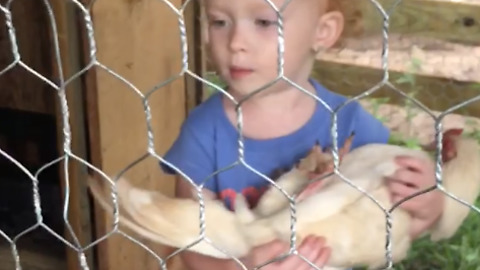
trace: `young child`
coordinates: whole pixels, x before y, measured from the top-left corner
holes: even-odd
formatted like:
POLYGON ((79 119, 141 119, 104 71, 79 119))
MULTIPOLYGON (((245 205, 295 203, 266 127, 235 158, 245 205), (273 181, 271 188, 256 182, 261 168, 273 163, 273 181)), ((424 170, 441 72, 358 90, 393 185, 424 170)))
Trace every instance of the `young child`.
MULTIPOLYGON (((246 100, 242 105, 245 160, 249 167, 240 164, 225 170, 239 159, 238 138, 235 105, 225 94, 217 93, 193 110, 184 123, 179 136, 166 154, 165 159, 181 171, 197 184, 201 184, 206 180, 204 187, 205 196, 222 200, 232 210, 235 194, 240 193, 245 195, 253 207, 269 183, 250 168, 270 177, 275 170, 289 168, 307 153, 318 140, 323 148, 332 145, 330 131, 332 122, 331 113, 321 103, 284 80, 279 80, 268 88, 246 100)), ((277 78, 278 45, 277 14, 266 0, 245 0, 239 1, 203 0, 208 22, 208 45, 210 54, 219 74, 228 85, 227 92, 238 101, 277 78)), ((325 102, 333 110, 348 99, 327 89, 309 77, 316 55, 334 44, 342 33, 344 18, 339 11, 331 9, 328 0, 292 0, 282 12, 285 42, 284 65, 284 76, 307 91, 325 102)), ((369 143, 386 143, 390 133, 378 120, 368 113, 356 102, 352 102, 338 112, 338 143, 340 147, 351 133, 356 132, 351 149, 369 143)), ((422 164, 416 160, 399 159, 399 164, 404 166, 391 181, 392 200, 395 201, 434 184, 433 164, 422 164)), ((439 215, 442 208, 441 198, 438 193, 431 192, 404 203, 401 207, 409 210, 417 219, 412 227, 412 233, 415 237, 428 228, 439 215)), ((289 243, 275 241, 255 249, 247 258, 239 258, 248 268, 262 264, 288 251, 289 243)), ((329 251, 321 237, 308 237, 298 248, 298 252, 320 268, 328 261, 329 251)), ((235 261, 215 259, 188 252, 181 252, 182 256, 187 267, 191 269, 241 269, 235 261)), ((313 268, 297 256, 291 256, 262 268, 266 270, 292 269, 304 270, 313 268)), ((184 179, 178 178, 176 194, 180 197, 193 197, 190 184, 184 179)), ((280 8, 286 1, 272 0, 275 7, 280 8)), ((178 172, 162 163, 162 168, 169 173, 178 172)))

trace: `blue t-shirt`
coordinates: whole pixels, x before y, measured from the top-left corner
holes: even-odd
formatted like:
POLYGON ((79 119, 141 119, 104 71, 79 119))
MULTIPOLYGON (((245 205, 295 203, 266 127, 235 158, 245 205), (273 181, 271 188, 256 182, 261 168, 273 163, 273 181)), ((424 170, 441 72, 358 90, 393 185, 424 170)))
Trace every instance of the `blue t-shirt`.
MULTIPOLYGON (((192 110, 183 124, 179 136, 164 157, 170 163, 178 168, 196 184, 205 183, 204 187, 216 193, 224 202, 229 209, 233 209, 232 203, 236 194, 241 193, 248 198, 251 207, 255 205, 261 195, 270 183, 260 176, 241 164, 228 168, 239 159, 238 144, 238 132, 235 126, 228 119, 222 104, 222 93, 216 93, 192 110)), ((315 113, 305 125, 291 134, 273 139, 259 140, 244 138, 244 156, 247 164, 266 176, 271 177, 274 170, 281 168, 291 168, 299 159, 304 157, 317 141, 325 148, 332 145, 331 128, 332 119, 330 111, 317 101, 317 107, 315 113)), ((340 110, 337 115, 338 137, 338 146, 342 146, 347 137, 354 131, 355 134, 351 149, 369 143, 387 143, 389 135, 389 131, 382 123, 360 106, 359 102, 351 102, 340 110)), ((349 99, 326 89, 315 80, 309 79, 317 91, 317 96, 325 102, 334 109, 349 99)), ((177 172, 161 162, 164 171, 169 173, 177 172)), ((281 119, 272 119, 272 121, 281 121, 281 119)))

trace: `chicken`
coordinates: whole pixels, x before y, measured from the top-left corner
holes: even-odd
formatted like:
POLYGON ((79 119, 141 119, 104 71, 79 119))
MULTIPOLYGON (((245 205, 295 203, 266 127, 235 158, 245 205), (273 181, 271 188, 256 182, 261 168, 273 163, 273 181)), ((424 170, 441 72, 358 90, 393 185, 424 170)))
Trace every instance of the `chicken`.
MULTIPOLYGON (((297 241, 311 234, 323 236, 332 250, 327 269, 345 269, 362 266, 372 269, 382 267, 386 262, 386 211, 391 210, 390 196, 384 178, 393 174, 397 167, 394 158, 399 155, 404 155, 426 159, 432 159, 427 150, 411 149, 395 145, 369 144, 349 151, 351 137, 342 149, 342 159, 337 171, 349 181, 336 174, 327 175, 321 180, 323 187, 313 194, 296 203, 296 229, 297 241)), ((239 194, 234 212, 228 210, 219 200, 204 199, 205 213, 205 233, 203 238, 200 234, 199 203, 193 199, 171 198, 160 193, 133 187, 124 177, 116 180, 120 209, 120 222, 140 235, 158 243, 178 248, 183 248, 206 255, 221 258, 244 257, 252 247, 278 239, 289 241, 291 234, 291 216, 290 201, 277 189, 272 187, 262 197, 255 209, 248 209, 245 199, 239 194)), ((453 129, 444 132, 442 153, 452 158, 442 164, 442 177, 445 190, 468 204, 473 204, 479 193, 480 187, 480 156, 479 145, 475 140, 461 136, 461 130, 453 129)), ((289 194, 297 193, 310 181, 310 173, 329 169, 325 164, 331 161, 315 146, 307 157, 292 169, 281 176, 276 183, 289 194)), ((446 194, 445 207, 441 217, 430 231, 431 240, 436 241, 452 237, 471 210, 446 194)), ((402 208, 396 208, 390 213, 392 220, 391 234, 392 260, 395 264, 405 258, 412 241, 409 234, 411 217, 402 208)), ((88 183, 92 193, 105 209, 113 210, 112 204, 107 202, 107 194, 93 178, 89 178, 88 183)))
MULTIPOLYGON (((291 196, 296 194, 296 201, 304 200, 302 194, 298 194, 305 186, 312 182, 311 177, 316 178, 318 184, 323 185, 325 181, 321 181, 334 171, 333 157, 329 150, 323 152, 318 141, 307 155, 307 156, 299 161, 295 169, 290 172, 283 170, 283 177, 279 177, 276 182, 279 187, 285 192, 291 196), (296 177, 297 173, 302 176, 296 177)), ((271 186, 265 193, 252 212, 246 207, 244 199, 242 195, 237 195, 237 203, 241 205, 235 209, 236 213, 245 214, 244 218, 252 219, 252 213, 257 217, 270 215, 288 206, 289 201, 282 191, 271 186)), ((340 163, 343 157, 350 149, 354 134, 352 134, 345 142, 344 146, 338 150, 340 163)))

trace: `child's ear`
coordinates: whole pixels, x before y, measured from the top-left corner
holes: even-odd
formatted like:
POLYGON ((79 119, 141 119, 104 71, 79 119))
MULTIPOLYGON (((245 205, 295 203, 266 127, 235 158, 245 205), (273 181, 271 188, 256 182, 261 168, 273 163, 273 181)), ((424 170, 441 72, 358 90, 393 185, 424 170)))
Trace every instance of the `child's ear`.
POLYGON ((343 14, 339 11, 331 11, 324 14, 319 18, 316 31, 316 35, 314 39, 313 50, 317 52, 327 49, 331 47, 336 43, 340 36, 343 31, 344 25, 344 19, 343 14))

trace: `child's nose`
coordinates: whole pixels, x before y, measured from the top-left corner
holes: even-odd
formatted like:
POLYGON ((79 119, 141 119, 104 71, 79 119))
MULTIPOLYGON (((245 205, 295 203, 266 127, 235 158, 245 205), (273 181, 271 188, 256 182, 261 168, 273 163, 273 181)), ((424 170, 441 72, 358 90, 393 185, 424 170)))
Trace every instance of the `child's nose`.
POLYGON ((244 31, 238 26, 236 26, 233 30, 231 35, 230 42, 230 48, 232 52, 234 52, 243 51, 247 49, 247 45, 245 31, 244 31))

